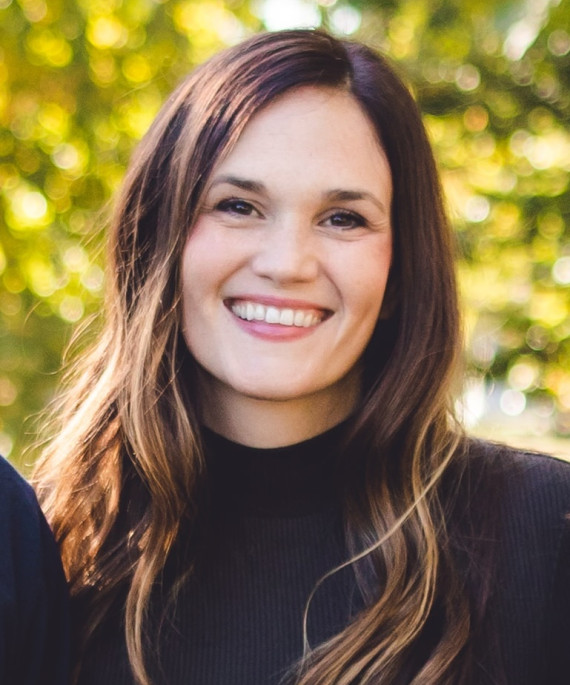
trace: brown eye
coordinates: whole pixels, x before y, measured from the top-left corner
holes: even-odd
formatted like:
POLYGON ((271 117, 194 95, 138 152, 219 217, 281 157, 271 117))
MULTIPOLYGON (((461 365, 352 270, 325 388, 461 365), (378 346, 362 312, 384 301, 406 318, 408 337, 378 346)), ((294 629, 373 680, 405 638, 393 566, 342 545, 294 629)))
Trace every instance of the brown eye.
POLYGON ((235 198, 230 198, 217 203, 216 210, 232 214, 243 216, 248 216, 253 215, 256 211, 252 204, 243 200, 235 198))
POLYGON ((360 215, 355 212, 343 211, 337 211, 328 216, 325 222, 331 226, 343 230, 348 230, 360 227, 367 225, 365 219, 360 215))

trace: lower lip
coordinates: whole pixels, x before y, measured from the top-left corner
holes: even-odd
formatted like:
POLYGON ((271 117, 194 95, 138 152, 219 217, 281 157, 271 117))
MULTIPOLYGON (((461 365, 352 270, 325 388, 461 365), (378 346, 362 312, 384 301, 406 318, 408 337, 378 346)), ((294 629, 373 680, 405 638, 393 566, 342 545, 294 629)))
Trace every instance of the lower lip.
POLYGON ((263 321, 254 320, 250 321, 242 319, 230 312, 231 315, 241 329, 255 337, 276 342, 283 341, 292 341, 304 338, 312 334, 322 323, 307 327, 288 326, 277 324, 270 324, 263 321))

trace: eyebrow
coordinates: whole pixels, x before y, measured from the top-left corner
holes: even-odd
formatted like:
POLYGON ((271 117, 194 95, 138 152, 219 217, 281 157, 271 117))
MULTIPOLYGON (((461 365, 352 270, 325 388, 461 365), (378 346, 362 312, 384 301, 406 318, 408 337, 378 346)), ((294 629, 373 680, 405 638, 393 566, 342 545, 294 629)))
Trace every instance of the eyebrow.
MULTIPOLYGON (((324 193, 324 197, 328 200, 347 201, 367 200, 373 203, 383 212, 387 211, 385 204, 379 200, 376 196, 369 192, 360 190, 333 189, 324 193)), ((229 175, 223 175, 215 178, 211 184, 211 188, 221 184, 229 184, 237 187, 243 190, 259 193, 267 193, 266 187, 262 182, 229 175)))
POLYGON ((325 194, 326 198, 330 200, 346 201, 367 200, 371 202, 381 209, 384 213, 387 211, 384 203, 370 192, 357 190, 334 189, 329 191, 325 194))
POLYGON ((243 190, 245 190, 260 193, 267 193, 265 185, 261 182, 242 178, 230 175, 223 175, 215 178, 210 187, 214 187, 221 184, 228 184, 233 185, 243 190))

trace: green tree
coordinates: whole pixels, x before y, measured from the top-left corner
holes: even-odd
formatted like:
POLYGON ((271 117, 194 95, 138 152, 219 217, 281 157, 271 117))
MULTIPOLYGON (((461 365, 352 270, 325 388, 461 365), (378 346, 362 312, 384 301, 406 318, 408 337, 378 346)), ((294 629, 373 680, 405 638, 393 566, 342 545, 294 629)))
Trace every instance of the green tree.
POLYGON ((528 397, 561 434, 570 433, 570 395, 568 289, 570 282, 570 249, 568 240, 570 147, 569 122, 570 0, 520 0, 491 4, 482 0, 351 0, 278 0, 0 0, 0 449, 21 465, 23 448, 34 440, 34 422, 25 420, 47 404, 58 379, 62 353, 76 325, 96 327, 104 284, 104 235, 108 204, 122 177, 130 153, 167 95, 187 71, 224 45, 237 41, 265 26, 271 28, 297 17, 361 39, 384 51, 398 63, 420 102, 440 163, 451 214, 461 248, 461 278, 467 314, 468 357, 472 372, 504 383, 519 397, 528 397))

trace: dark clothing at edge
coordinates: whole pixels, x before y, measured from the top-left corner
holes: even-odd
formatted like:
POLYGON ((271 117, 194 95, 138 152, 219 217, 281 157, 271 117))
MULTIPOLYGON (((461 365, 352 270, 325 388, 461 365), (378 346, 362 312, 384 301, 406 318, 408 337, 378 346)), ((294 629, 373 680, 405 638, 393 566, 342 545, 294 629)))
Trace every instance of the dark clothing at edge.
POLYGON ((69 606, 67 590, 60 558, 49 527, 40 509, 32 489, 7 461, 0 456, 0 685, 69 685, 69 606))

